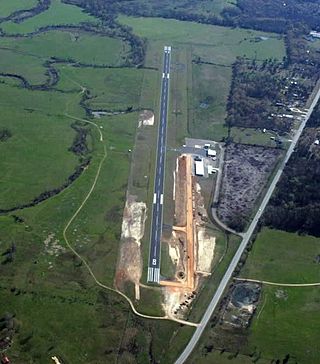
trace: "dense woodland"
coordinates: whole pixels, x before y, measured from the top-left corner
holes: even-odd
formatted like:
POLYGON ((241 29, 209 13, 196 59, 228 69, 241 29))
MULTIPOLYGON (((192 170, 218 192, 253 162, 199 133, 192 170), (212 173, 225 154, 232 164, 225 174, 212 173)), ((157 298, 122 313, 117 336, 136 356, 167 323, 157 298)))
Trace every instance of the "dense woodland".
POLYGON ((290 29, 293 23, 302 23, 311 28, 316 28, 320 27, 319 21, 320 13, 320 7, 319 0, 292 0, 285 2, 282 0, 238 0, 236 6, 227 5, 221 14, 204 10, 209 0, 164 0, 160 1, 154 0, 147 1, 141 0, 66 0, 67 2, 79 5, 95 15, 102 17, 109 17, 119 13, 123 13, 128 15, 171 18, 193 21, 210 24, 233 26, 237 26, 281 33, 283 33, 290 29))
POLYGON ((320 27, 319 19, 320 17, 320 4, 319 0, 297 0, 293 1, 273 0, 237 0, 237 8, 226 8, 223 13, 223 17, 234 23, 234 25, 281 33, 286 31, 292 27, 292 24, 301 23, 308 25, 311 28, 316 28, 320 27))
POLYGON ((309 120, 306 128, 301 137, 297 147, 285 169, 282 177, 264 215, 264 220, 267 225, 280 229, 295 232, 305 233, 317 236, 320 236, 320 226, 319 222, 320 214, 320 146, 317 141, 320 139, 320 104, 317 108, 309 120))
POLYGON ((306 67, 300 67, 296 62, 294 65, 288 64, 287 60, 280 62, 270 59, 263 62, 252 61, 244 58, 238 58, 233 65, 233 78, 227 108, 228 114, 226 120, 227 125, 230 127, 234 126, 256 128, 271 130, 279 134, 284 134, 291 130, 293 121, 290 107, 303 107, 316 82, 316 76, 315 67, 313 67, 313 74, 310 72, 305 73, 306 67))

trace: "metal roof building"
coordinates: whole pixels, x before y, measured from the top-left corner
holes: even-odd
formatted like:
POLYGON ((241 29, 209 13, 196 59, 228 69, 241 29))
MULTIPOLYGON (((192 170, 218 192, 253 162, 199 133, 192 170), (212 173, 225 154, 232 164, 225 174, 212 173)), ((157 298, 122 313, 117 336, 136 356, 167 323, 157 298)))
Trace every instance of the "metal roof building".
POLYGON ((204 164, 203 160, 199 161, 195 161, 195 175, 198 176, 204 176, 204 164))
POLYGON ((216 151, 212 149, 207 149, 207 156, 210 157, 216 157, 216 151))

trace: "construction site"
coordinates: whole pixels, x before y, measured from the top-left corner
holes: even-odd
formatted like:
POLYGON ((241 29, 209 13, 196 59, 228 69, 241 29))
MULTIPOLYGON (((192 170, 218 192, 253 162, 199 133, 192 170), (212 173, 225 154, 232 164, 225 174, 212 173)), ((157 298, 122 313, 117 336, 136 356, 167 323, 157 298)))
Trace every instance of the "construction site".
MULTIPOLYGON (((168 316, 180 318, 184 317, 197 293, 202 279, 210 275, 214 256, 216 239, 207 227, 209 220, 199 181, 207 179, 212 172, 219 163, 216 159, 216 152, 213 158, 208 156, 208 152, 205 146, 205 141, 198 145, 199 141, 187 140, 181 154, 176 157, 173 183, 172 206, 163 206, 174 212, 171 218, 170 229, 166 228, 162 235, 161 243, 169 253, 161 258, 173 268, 174 273, 169 275, 161 272, 160 289, 163 294, 163 309, 168 316), (197 164, 202 163, 206 176, 197 175, 197 164)), ((123 217, 122 232, 122 243, 120 249, 120 257, 118 263, 115 284, 119 289, 123 289, 126 281, 134 284, 135 300, 139 301, 141 287, 147 288, 141 283, 143 269, 142 248, 141 243, 144 238, 146 221, 150 213, 145 203, 136 200, 135 196, 128 195, 123 217)), ((215 183, 210 179, 211 189, 215 183)))
POLYGON ((209 235, 206 231, 205 224, 208 220, 200 185, 197 180, 195 163, 200 159, 190 154, 181 154, 176 161, 176 169, 174 173, 174 191, 173 195, 174 209, 174 213, 172 230, 170 236, 163 236, 162 244, 168 244, 169 254, 175 269, 175 275, 169 279, 162 279, 159 284, 163 287, 165 299, 163 304, 168 315, 183 317, 197 294, 200 277, 211 275, 211 267, 214 254, 215 242, 215 237, 209 235))

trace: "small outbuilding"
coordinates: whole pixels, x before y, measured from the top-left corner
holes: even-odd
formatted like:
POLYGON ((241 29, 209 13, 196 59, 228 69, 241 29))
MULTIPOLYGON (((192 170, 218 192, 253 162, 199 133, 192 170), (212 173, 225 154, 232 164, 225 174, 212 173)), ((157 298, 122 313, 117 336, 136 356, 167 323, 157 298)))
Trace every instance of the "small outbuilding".
POLYGON ((207 156, 210 157, 216 157, 216 151, 212 149, 207 149, 207 156))
POLYGON ((204 164, 203 160, 199 160, 201 161, 195 161, 195 175, 198 176, 204 176, 204 164))

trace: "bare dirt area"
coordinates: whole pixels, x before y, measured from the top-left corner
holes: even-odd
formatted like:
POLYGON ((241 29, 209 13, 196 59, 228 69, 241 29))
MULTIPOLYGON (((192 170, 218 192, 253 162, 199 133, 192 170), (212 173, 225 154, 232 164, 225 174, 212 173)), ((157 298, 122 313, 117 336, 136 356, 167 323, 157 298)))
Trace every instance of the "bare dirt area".
POLYGON ((123 284, 127 281, 133 282, 136 286, 135 293, 136 291, 136 299, 139 299, 139 284, 142 273, 142 258, 140 248, 140 243, 144 233, 146 217, 146 204, 142 202, 137 202, 135 196, 129 196, 126 203, 123 216, 121 240, 120 255, 118 262, 116 274, 115 284, 118 289, 123 288, 123 284))
POLYGON ((174 287, 168 286, 164 288, 164 301, 163 306, 165 311, 168 316, 181 319, 186 315, 192 302, 195 298, 197 293, 193 291, 179 287, 174 287))
POLYGON ((260 296, 261 288, 260 284, 256 283, 248 282, 243 283, 238 283, 232 288, 226 304, 224 311, 222 315, 222 322, 224 326, 230 326, 238 328, 247 328, 254 313, 256 309, 260 296))
POLYGON ((174 195, 175 201, 175 226, 186 226, 186 210, 185 206, 186 196, 186 161, 182 158, 178 158, 177 161, 174 181, 175 185, 174 191, 175 191, 174 195))
POLYGON ((238 231, 242 231, 253 209, 256 200, 259 195, 266 186, 270 175, 281 153, 281 149, 270 148, 239 144, 230 144, 226 149, 226 154, 223 171, 222 184, 217 211, 220 219, 231 228, 238 231))
POLYGON ((204 201, 201 191, 200 185, 196 183, 196 179, 192 174, 192 157, 185 155, 178 157, 175 175, 175 224, 172 228, 172 235, 165 240, 169 247, 169 254, 172 262, 175 268, 175 275, 169 280, 165 280, 160 282, 163 287, 164 297, 163 307, 168 316, 179 318, 184 317, 197 293, 200 277, 210 274, 214 255, 215 237, 210 235, 205 226, 205 224, 208 220, 207 212, 204 206, 204 201))
POLYGON ((206 233, 206 229, 200 226, 197 230, 198 251, 197 256, 197 270, 199 273, 206 274, 210 274, 211 272, 211 267, 214 255, 215 243, 215 237, 211 236, 206 233))
POLYGON ((148 110, 145 110, 141 112, 139 116, 138 126, 141 127, 142 125, 145 126, 153 126, 154 124, 154 115, 152 111, 148 110))

